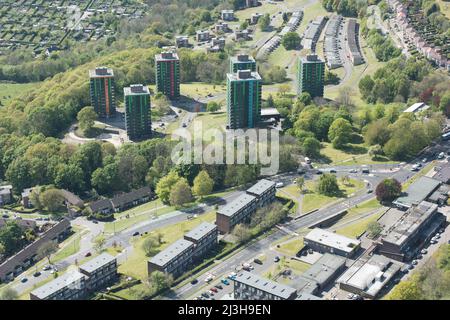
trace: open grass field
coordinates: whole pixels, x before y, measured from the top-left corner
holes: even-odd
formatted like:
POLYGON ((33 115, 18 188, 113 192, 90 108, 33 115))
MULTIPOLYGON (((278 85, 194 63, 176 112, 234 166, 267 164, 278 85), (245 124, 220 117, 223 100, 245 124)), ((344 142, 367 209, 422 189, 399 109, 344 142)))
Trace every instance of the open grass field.
POLYGON ((385 212, 380 212, 365 218, 343 227, 336 230, 336 233, 352 238, 355 238, 359 236, 364 233, 367 229, 368 225, 372 222, 377 221, 384 213, 385 212))
POLYGON ((351 219, 363 214, 373 211, 382 207, 382 206, 378 201, 376 198, 373 199, 365 202, 361 204, 356 207, 349 209, 346 215, 342 217, 341 221, 351 219))
POLYGON ((331 161, 330 164, 337 165, 363 165, 378 164, 397 163, 394 161, 384 161, 372 160, 368 153, 368 148, 362 144, 353 145, 346 151, 333 148, 330 143, 322 143, 323 147, 321 150, 321 154, 329 161, 331 161))
POLYGON ((5 105, 10 101, 15 98, 20 96, 39 86, 39 83, 30 83, 22 84, 8 83, 4 83, 0 82, 0 99, 1 105, 5 105))
MULTIPOLYGON (((307 181, 305 190, 309 190, 304 194, 302 209, 303 213, 306 213, 316 209, 321 208, 333 202, 343 198, 334 197, 330 197, 320 194, 316 193, 316 187, 318 182, 314 181, 307 181)), ((348 196, 364 188, 364 182, 358 180, 350 179, 350 183, 347 185, 345 185, 338 179, 339 186, 341 191, 343 192, 343 196, 348 196)))
MULTIPOLYGON (((147 262, 148 258, 142 248, 142 245, 147 237, 151 235, 152 233, 148 235, 137 239, 133 244, 134 249, 132 253, 123 264, 119 266, 119 272, 142 280, 147 277, 147 262)), ((163 244, 157 249, 161 250, 178 240, 188 231, 194 228, 204 221, 211 222, 215 221, 215 212, 210 212, 205 214, 201 215, 194 219, 185 221, 159 229, 158 231, 163 237, 163 244)))
POLYGON ((204 134, 208 130, 213 129, 217 129, 221 131, 224 131, 227 121, 227 116, 226 112, 217 112, 213 113, 198 113, 194 121, 189 125, 188 129, 193 135, 195 127, 193 124, 197 122, 196 126, 200 121, 204 134))
POLYGON ((440 11, 449 19, 450 19, 450 2, 448 1, 440 0, 436 0, 440 7, 440 11))
POLYGON ((277 251, 288 256, 295 256, 297 252, 299 252, 304 246, 303 240, 303 236, 299 236, 301 237, 296 237, 291 240, 288 241, 281 244, 279 248, 277 246, 277 251))

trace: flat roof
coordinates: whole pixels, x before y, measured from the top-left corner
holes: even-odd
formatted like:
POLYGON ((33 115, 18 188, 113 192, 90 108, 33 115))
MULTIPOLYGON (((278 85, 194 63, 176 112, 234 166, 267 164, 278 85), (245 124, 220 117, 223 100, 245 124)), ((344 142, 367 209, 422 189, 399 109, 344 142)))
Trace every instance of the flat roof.
POLYGON ((98 78, 109 77, 113 77, 114 75, 113 69, 105 67, 97 67, 97 68, 89 70, 89 74, 90 78, 98 78))
POLYGON ((265 193, 268 190, 274 187, 275 186, 275 182, 265 179, 263 179, 257 182, 257 183, 247 190, 247 193, 249 193, 260 196, 261 195, 265 193))
POLYGON ((417 103, 416 103, 407 108, 404 112, 407 113, 414 113, 419 111, 423 111, 429 109, 430 107, 423 102, 419 102, 417 103))
POLYGON ((262 277, 253 273, 248 272, 244 270, 242 273, 238 274, 234 281, 239 282, 257 289, 272 294, 281 298, 287 299, 291 297, 292 295, 296 293, 296 289, 270 280, 262 277))
POLYGON ((31 294, 41 299, 45 299, 50 296, 62 289, 69 286, 73 285, 81 279, 84 278, 89 278, 76 270, 72 270, 74 271, 69 271, 46 284, 32 291, 31 294))
POLYGON ((195 245, 190 241, 184 239, 180 239, 175 242, 159 253, 150 259, 150 262, 156 265, 163 266, 164 266, 185 251, 195 245))
POLYGON ((155 60, 158 61, 175 61, 179 60, 179 57, 177 53, 173 52, 163 52, 159 54, 156 54, 155 56, 155 60))
POLYGON ((302 292, 298 294, 296 299, 294 300, 323 300, 322 298, 315 296, 309 293, 306 293, 302 292))
POLYGON ((437 168, 437 171, 433 177, 433 179, 438 180, 444 183, 446 183, 450 181, 450 167, 449 165, 445 165, 442 167, 437 168))
POLYGON ((326 253, 315 263, 306 271, 302 275, 302 277, 313 280, 320 285, 322 285, 326 283, 335 275, 336 271, 344 266, 346 261, 346 258, 339 256, 326 253))
POLYGON ((124 94, 125 96, 132 95, 142 95, 146 94, 150 95, 150 92, 148 87, 141 84, 135 84, 137 85, 132 85, 129 87, 125 87, 124 90, 124 94))
POLYGON ((376 297, 380 291, 401 268, 402 264, 380 255, 374 255, 368 259, 364 258, 358 260, 352 265, 350 267, 337 281, 338 283, 342 283, 365 292, 371 296, 376 297))
POLYGON ((310 240, 324 245, 330 247, 335 248, 348 253, 353 252, 354 248, 360 245, 360 240, 353 239, 331 232, 319 228, 315 228, 303 238, 306 240, 310 240))
POLYGON ((430 177, 422 176, 410 185, 404 195, 400 197, 393 202, 396 205, 409 208, 413 205, 416 205, 423 201, 438 188, 441 182, 430 177))
POLYGON ((254 58, 251 56, 247 54, 240 54, 236 56, 233 56, 230 58, 233 63, 245 63, 256 62, 254 58))
POLYGON ((184 236, 195 240, 199 240, 211 232, 215 229, 217 229, 217 225, 210 223, 206 222, 202 222, 201 224, 192 230, 186 233, 184 236))
POLYGON ((261 77, 258 72, 250 72, 250 70, 245 70, 241 70, 237 73, 229 73, 227 74, 227 78, 231 81, 244 81, 261 80, 261 77), (246 75, 246 77, 244 77, 241 75, 246 75), (247 71, 249 72, 247 73, 246 71, 247 71))
POLYGON ((301 60, 301 61, 303 64, 314 63, 324 63, 324 62, 321 58, 316 55, 307 55, 306 57, 302 57, 301 60))
POLYGON ((117 259, 113 256, 107 253, 102 253, 102 254, 92 259, 88 262, 80 266, 80 270, 83 270, 89 273, 91 273, 97 270, 98 269, 103 267, 111 262, 116 260, 117 259))
POLYGON ((243 194, 228 204, 218 210, 217 213, 227 216, 231 217, 243 208, 256 199, 253 195, 243 194))
POLYGON ((423 201, 418 206, 412 207, 405 212, 390 228, 383 233, 382 240, 400 246, 408 240, 411 234, 422 225, 423 222, 427 220, 430 215, 434 214, 438 207, 437 205, 429 202, 423 201))

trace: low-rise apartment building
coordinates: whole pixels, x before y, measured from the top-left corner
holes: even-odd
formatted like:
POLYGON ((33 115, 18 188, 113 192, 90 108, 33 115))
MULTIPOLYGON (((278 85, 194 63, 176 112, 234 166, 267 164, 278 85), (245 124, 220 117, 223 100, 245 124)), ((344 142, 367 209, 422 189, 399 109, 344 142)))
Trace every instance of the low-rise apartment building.
POLYGON ((344 236, 331 232, 319 228, 315 228, 309 233, 304 237, 304 244, 308 247, 315 251, 322 253, 329 253, 338 255, 349 258, 353 256, 357 251, 360 247, 360 241, 355 239, 348 238, 344 236))
POLYGON ((171 274, 176 278, 186 271, 193 263, 193 254, 195 246, 193 242, 184 239, 180 239, 153 257, 149 260, 147 265, 148 271, 148 275, 155 271, 158 271, 171 274))
POLYGON ((267 279, 255 274, 244 271, 239 273, 234 280, 234 298, 237 300, 293 300, 297 297, 297 293, 296 289, 290 287, 267 279))
POLYGON ((257 202, 257 198, 251 195, 247 194, 243 194, 233 201, 217 211, 216 216, 216 223, 218 227, 219 232, 223 234, 231 232, 234 227, 238 224, 247 222, 250 218, 250 217, 256 210, 258 204, 257 202))
POLYGON ((275 182, 266 179, 262 179, 257 183, 247 190, 247 194, 251 195, 257 198, 258 200, 258 206, 261 207, 265 206, 275 200, 276 192, 276 186, 275 182))
POLYGON ((195 245, 193 253, 194 259, 200 259, 209 252, 217 245, 218 241, 218 229, 216 225, 208 222, 203 222, 198 226, 184 235, 184 239, 191 242, 195 245))
POLYGON ((103 253, 84 264, 79 267, 79 271, 87 277, 88 277, 87 288, 92 291, 105 287, 110 284, 114 283, 117 279, 118 275, 117 270, 117 259, 113 256, 107 253, 103 253))

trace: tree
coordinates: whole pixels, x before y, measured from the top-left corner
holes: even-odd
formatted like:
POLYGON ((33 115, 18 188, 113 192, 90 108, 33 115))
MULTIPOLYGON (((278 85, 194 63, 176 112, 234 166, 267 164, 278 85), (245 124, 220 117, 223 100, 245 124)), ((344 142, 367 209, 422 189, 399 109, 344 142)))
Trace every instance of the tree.
POLYGON ((306 106, 310 105, 312 101, 311 95, 307 92, 303 92, 298 98, 298 100, 304 104, 306 106))
POLYGON ((236 238, 239 243, 244 243, 248 241, 251 237, 252 236, 251 232, 249 228, 243 224, 239 224, 235 226, 232 232, 232 235, 236 238))
POLYGON ((101 236, 96 237, 94 241, 94 247, 93 245, 94 250, 98 253, 100 253, 104 251, 104 247, 106 243, 106 241, 105 237, 100 235, 101 236))
POLYGON ((331 125, 329 129, 328 138, 332 143, 334 148, 338 149, 343 147, 350 142, 353 131, 352 127, 349 121, 342 118, 337 118, 331 125))
POLYGON ((150 274, 148 278, 148 282, 154 294, 162 292, 162 291, 170 288, 173 283, 173 279, 172 275, 158 271, 155 271, 150 274))
POLYGON ((301 39, 298 33, 296 32, 287 32, 282 39, 282 44, 286 50, 293 50, 299 47, 300 45, 301 39))
POLYGON ((156 187, 156 193, 163 203, 169 203, 171 191, 174 185, 181 179, 177 172, 173 171, 170 171, 168 175, 160 179, 156 187))
POLYGON ((143 241, 142 248, 146 255, 148 257, 152 256, 155 252, 155 251, 161 244, 161 243, 160 239, 156 236, 153 235, 148 237, 143 241))
POLYGON ((304 141, 302 147, 302 149, 305 155, 312 158, 316 158, 320 157, 320 151, 321 145, 319 141, 316 138, 312 137, 307 137, 304 141))
POLYGON ((98 117, 93 107, 86 107, 82 109, 78 112, 77 119, 78 120, 80 129, 82 130, 84 134, 88 134, 92 129, 93 128, 98 117))
POLYGON ((55 213, 62 209, 64 204, 65 199, 63 196, 61 191, 57 189, 53 188, 51 188, 40 193, 39 197, 41 205, 44 207, 50 212, 55 213))
POLYGON ((339 195, 340 191, 336 176, 332 174, 323 174, 320 178, 318 183, 317 188, 318 193, 328 196, 335 196, 339 195))
POLYGON ((15 221, 8 221, 5 225, 0 228, 0 240, 1 250, 0 254, 1 254, 7 257, 13 254, 21 249, 25 243, 24 238, 25 238, 24 231, 20 227, 15 221))
POLYGON ((296 179, 296 184, 301 194, 303 191, 303 189, 305 185, 305 181, 304 177, 300 177, 296 179))
POLYGON ((395 179, 391 178, 393 179, 386 179, 379 183, 376 188, 376 192, 377 200, 381 202, 390 202, 394 200, 400 196, 402 191, 402 187, 399 181, 395 179))
POLYGON ((19 296, 16 290, 12 289, 14 288, 7 287, 0 292, 0 300, 5 301, 18 300, 19 296))
POLYGON ((209 112, 216 112, 220 110, 221 108, 220 104, 214 101, 211 101, 207 103, 206 110, 209 112))
POLYGON ((181 206, 190 202, 193 200, 192 192, 190 187, 186 179, 182 178, 174 185, 170 193, 170 204, 173 206, 181 206))
POLYGON ((423 300, 422 291, 417 280, 417 276, 413 276, 410 280, 403 281, 396 285, 387 298, 390 300, 423 300))
POLYGON ((210 177, 207 171, 203 170, 197 176, 194 180, 193 191, 193 193, 197 196, 202 197, 208 195, 212 192, 214 186, 214 182, 210 177))
POLYGON ((269 14, 266 14, 261 17, 260 16, 259 22, 259 26, 262 31, 268 31, 268 30, 270 26, 271 19, 269 14))
POLYGON ((37 253, 37 257, 38 255, 39 259, 47 258, 48 264, 51 264, 51 256, 58 251, 58 244, 54 241, 49 241, 44 243, 38 248, 37 253))
POLYGON ((371 238, 375 238, 376 237, 381 233, 383 229, 379 222, 375 221, 373 221, 368 224, 367 230, 371 238))

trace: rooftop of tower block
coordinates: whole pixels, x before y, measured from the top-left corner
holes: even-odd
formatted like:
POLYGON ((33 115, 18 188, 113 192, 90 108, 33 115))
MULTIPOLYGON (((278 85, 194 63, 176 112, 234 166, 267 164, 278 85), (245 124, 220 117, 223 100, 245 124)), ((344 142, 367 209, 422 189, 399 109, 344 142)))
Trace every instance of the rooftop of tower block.
POLYGON ((146 94, 150 94, 148 87, 141 84, 135 84, 128 87, 124 88, 124 94, 127 95, 137 95, 146 94))
POLYGON ((114 73, 112 69, 111 68, 103 67, 98 67, 89 71, 89 74, 91 78, 100 77, 113 77, 114 75, 114 73))
POLYGON ((156 60, 159 61, 166 61, 179 60, 178 54, 174 52, 168 51, 156 55, 156 60))

